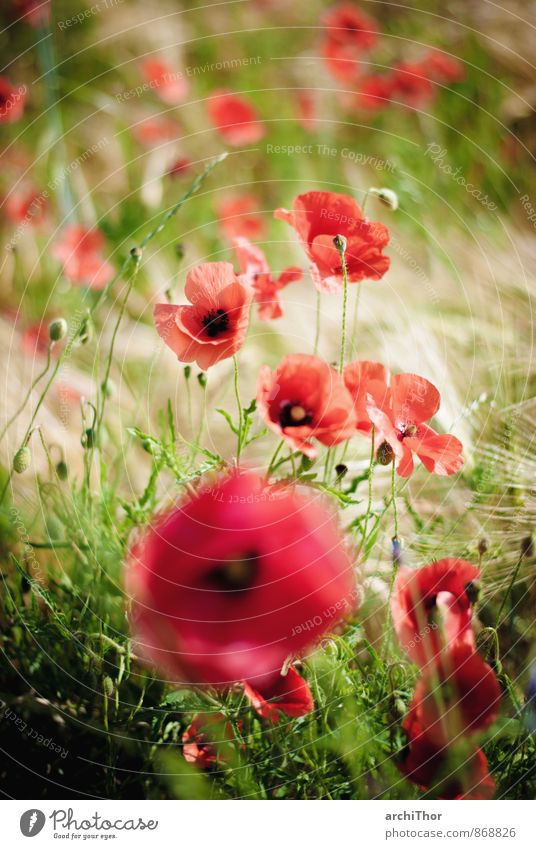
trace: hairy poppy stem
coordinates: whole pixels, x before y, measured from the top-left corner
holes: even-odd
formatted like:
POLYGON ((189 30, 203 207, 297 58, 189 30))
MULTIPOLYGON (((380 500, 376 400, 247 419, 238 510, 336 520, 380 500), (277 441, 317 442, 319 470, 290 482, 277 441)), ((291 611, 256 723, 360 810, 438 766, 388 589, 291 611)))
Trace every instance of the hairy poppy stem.
POLYGON ((371 512, 372 500, 372 478, 374 466, 375 452, 374 454, 375 442, 375 429, 373 424, 371 431, 371 448, 369 469, 368 478, 368 498, 363 530, 362 538, 358 553, 359 554, 363 548, 366 542, 369 518, 371 512))
POLYGON ((347 245, 346 239, 342 236, 336 236, 333 241, 336 248, 339 253, 343 274, 343 296, 342 319, 341 342, 341 349, 339 367, 339 373, 342 373, 344 367, 346 338, 346 323, 348 296, 348 287, 347 268, 345 258, 345 253, 347 245))
POLYGON ((234 375, 234 389, 238 412, 238 423, 237 446, 237 465, 239 464, 242 447, 242 437, 243 425, 242 408, 239 390, 239 374, 237 358, 235 354, 233 357, 234 375))

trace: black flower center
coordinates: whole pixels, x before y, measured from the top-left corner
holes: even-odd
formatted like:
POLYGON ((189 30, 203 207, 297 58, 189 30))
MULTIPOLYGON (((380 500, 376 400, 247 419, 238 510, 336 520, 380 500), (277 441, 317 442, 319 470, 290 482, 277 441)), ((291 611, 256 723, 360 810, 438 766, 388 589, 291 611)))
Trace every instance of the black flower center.
POLYGON ((279 423, 282 428, 295 427, 310 424, 312 421, 312 415, 299 403, 287 402, 280 408, 279 419, 279 423))
POLYGON ((229 315, 222 309, 217 309, 206 314, 202 321, 204 327, 208 336, 214 338, 229 329, 229 315))
POLYGON ((257 579, 259 571, 259 557, 256 551, 251 551, 215 565, 206 576, 211 589, 230 592, 244 591, 251 589, 254 585, 257 579))

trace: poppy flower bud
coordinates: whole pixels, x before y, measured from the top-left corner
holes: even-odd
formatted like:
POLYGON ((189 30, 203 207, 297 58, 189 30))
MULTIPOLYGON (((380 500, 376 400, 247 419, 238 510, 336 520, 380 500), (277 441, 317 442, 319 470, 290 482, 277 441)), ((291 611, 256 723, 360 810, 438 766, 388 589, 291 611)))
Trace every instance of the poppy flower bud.
POLYGON ((482 538, 481 538, 478 544, 478 552, 480 556, 483 556, 488 550, 488 540, 484 537, 482 538))
POLYGON ((28 446, 24 446, 16 452, 13 461, 13 467, 14 471, 18 473, 22 473, 28 469, 31 463, 31 454, 30 450, 28 446))
POLYGON ((93 330, 93 324, 91 320, 90 316, 86 316, 82 321, 80 325, 79 334, 79 340, 82 345, 88 344, 92 340, 94 331, 93 330))
POLYGON ((393 461, 394 457, 394 452, 392 448, 388 442, 384 441, 379 446, 376 453, 376 460, 380 465, 387 466, 393 461))
POLYGON ((398 208, 399 204, 398 196, 393 190, 386 188, 377 188, 373 187, 369 189, 369 193, 377 197, 379 201, 389 208, 394 211, 398 208))
POLYGON ((60 318, 52 321, 49 326, 49 339, 54 342, 58 341, 65 337, 67 333, 68 327, 67 323, 64 318, 60 318))
POLYGON ((480 594, 481 586, 479 582, 475 581, 472 581, 465 585, 465 591, 469 602, 473 605, 477 602, 480 594))
POLYGON ((96 432, 94 428, 87 428, 82 435, 81 442, 84 448, 89 449, 95 447, 96 443, 96 432))
POLYGON ((133 247, 130 251, 130 255, 133 259, 140 260, 143 252, 141 248, 136 246, 137 247, 133 247))
POLYGON ((184 375, 186 380, 188 380, 190 378, 191 372, 191 366, 187 365, 184 368, 184 375))
POLYGON ((335 247, 340 253, 345 253, 347 246, 347 239, 342 235, 336 235, 333 239, 333 243, 335 247))
POLYGON ((63 481, 67 479, 68 475, 68 467, 64 460, 60 460, 56 466, 56 472, 59 479, 63 481))
POLYGON ((393 703, 393 714, 397 717, 402 717, 406 714, 407 710, 406 703, 400 698, 396 698, 393 703))
POLYGON ((197 375, 197 379, 199 383, 202 388, 205 388, 207 384, 207 377, 206 373, 202 372, 197 375))
POLYGON ((112 380, 109 378, 101 383, 101 390, 103 394, 107 399, 113 396, 115 392, 115 385, 112 380))
POLYGON ((348 467, 344 464, 336 464, 335 471, 338 479, 341 480, 348 472, 348 467))
POLYGON ((180 261, 184 258, 185 252, 185 248, 183 243, 176 243, 175 246, 175 252, 176 258, 180 261))

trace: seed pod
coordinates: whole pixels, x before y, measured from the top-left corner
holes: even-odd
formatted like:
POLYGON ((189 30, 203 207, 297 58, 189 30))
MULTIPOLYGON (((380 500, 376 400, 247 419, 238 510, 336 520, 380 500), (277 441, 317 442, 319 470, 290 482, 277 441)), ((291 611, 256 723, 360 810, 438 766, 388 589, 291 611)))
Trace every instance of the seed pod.
POLYGON ((58 341, 65 337, 67 333, 68 329, 67 322, 62 318, 53 320, 50 324, 48 329, 49 335, 49 339, 54 342, 58 341))
POLYGON ((112 380, 109 378, 101 383, 101 390, 103 394, 107 399, 113 396, 115 392, 115 385, 112 380))
POLYGON ((197 375, 197 377, 198 381, 201 387, 205 388, 207 384, 207 377, 206 373, 202 372, 197 375))
POLYGON ((483 556, 488 550, 488 540, 484 537, 483 537, 479 540, 478 547, 478 552, 480 556, 483 556))
POLYGON ((388 442, 384 441, 378 447, 376 454, 376 460, 380 465, 385 466, 389 465, 393 461, 394 457, 394 452, 392 448, 388 442))
POLYGON ((136 246, 131 249, 130 252, 131 257, 137 260, 141 259, 143 251, 140 247, 136 246))
POLYGON ((335 467, 335 471, 338 479, 341 480, 348 472, 348 467, 344 464, 340 463, 342 464, 337 464, 335 467))
POLYGON ((78 335, 80 344, 84 345, 89 343, 93 338, 94 330, 92 321, 90 317, 86 316, 81 322, 79 331, 78 335))
POLYGON ((13 467, 14 471, 20 474, 27 470, 31 463, 31 458, 32 460, 30 449, 26 446, 22 446, 16 453, 13 460, 13 467))
POLYGON ((188 380, 190 378, 191 372, 191 367, 190 365, 186 365, 184 368, 184 375, 186 380, 188 380))
POLYGON ((81 438, 81 442, 84 448, 89 449, 95 447, 96 443, 96 432, 94 428, 87 428, 83 433, 81 438))
POLYGON ((103 680, 103 687, 105 695, 109 697, 113 696, 114 688, 114 684, 112 680, 109 676, 105 676, 103 680))

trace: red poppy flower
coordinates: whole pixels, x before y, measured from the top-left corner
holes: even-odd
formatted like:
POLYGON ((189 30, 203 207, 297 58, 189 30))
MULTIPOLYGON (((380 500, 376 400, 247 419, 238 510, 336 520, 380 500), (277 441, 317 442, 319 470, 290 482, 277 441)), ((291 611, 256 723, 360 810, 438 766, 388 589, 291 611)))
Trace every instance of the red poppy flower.
POLYGON ((268 366, 261 367, 257 384, 257 407, 267 425, 293 448, 312 458, 317 456, 317 449, 310 441, 313 437, 324 445, 331 446, 351 438, 355 430, 356 420, 352 399, 341 377, 336 370, 316 356, 304 354, 291 354, 284 357, 274 373, 268 366))
POLYGON ((295 267, 289 267, 283 270, 277 279, 273 277, 263 251, 243 237, 236 237, 233 242, 239 265, 243 273, 242 278, 252 288, 255 300, 259 308, 259 318, 264 321, 276 319, 283 315, 283 306, 279 291, 290 283, 302 280, 302 269, 295 267))
POLYGON ((23 115, 27 92, 25 86, 13 86, 6 77, 0 75, 0 123, 14 123, 21 119, 23 115))
POLYGON ((264 124, 260 121, 254 108, 247 99, 226 90, 219 90, 213 94, 207 102, 207 108, 211 122, 216 128, 226 143, 235 146, 252 144, 263 138, 266 132, 264 124))
POLYGON ((356 49, 356 45, 351 43, 342 43, 329 38, 325 38, 321 45, 321 53, 328 71, 335 77, 343 82, 356 82, 361 73, 362 50, 356 49))
POLYGON ((379 111, 385 108, 392 99, 396 89, 396 84, 393 76, 383 76, 375 75, 365 77, 360 80, 358 84, 359 88, 354 101, 356 106, 361 109, 369 111, 379 111))
POLYGON ((411 708, 409 713, 402 725, 408 737, 408 743, 399 766, 402 773, 411 781, 425 791, 434 790, 439 799, 492 799, 495 789, 495 783, 488 771, 486 758, 481 749, 464 743, 452 749, 435 746, 425 735, 416 714, 415 708, 411 708))
POLYGON ((456 742, 461 736, 487 728, 497 718, 500 702, 500 690, 495 673, 470 646, 455 644, 438 657, 435 663, 427 666, 417 684, 412 705, 425 736, 436 746, 447 746, 456 742))
POLYGON ((50 21, 51 9, 51 0, 13 0, 13 10, 17 18, 23 18, 34 27, 44 26, 50 21))
POLYGON ((209 770, 225 764, 226 758, 221 746, 211 738, 219 736, 223 728, 225 736, 225 744, 232 738, 232 729, 222 713, 215 714, 197 714, 182 736, 182 752, 186 761, 202 769, 209 770))
POLYGON ((148 529, 130 555, 127 567, 127 584, 133 597, 133 624, 141 652, 167 673, 180 680, 223 687, 241 679, 258 689, 277 679, 288 654, 299 655, 314 645, 320 637, 354 608, 356 594, 352 561, 332 512, 321 500, 293 487, 267 488, 264 479, 251 473, 235 473, 217 481, 175 508, 148 529))
POLYGON ((463 79, 465 75, 465 69, 464 64, 455 57, 436 49, 429 51, 422 63, 431 77, 441 83, 446 84, 459 81, 463 79))
POLYGON ((391 603, 393 621, 401 646, 410 658, 422 668, 434 662, 446 645, 462 644, 474 651, 475 644, 472 623, 471 603, 468 594, 468 587, 479 579, 481 570, 467 561, 455 558, 445 558, 417 569, 401 568, 396 576, 391 603))
POLYGON ((34 225, 38 225, 42 223, 45 216, 46 204, 46 200, 43 193, 39 193, 30 185, 18 185, 12 189, 6 197, 3 207, 7 218, 14 223, 20 223, 24 221, 34 225))
POLYGON ((427 470, 440 475, 450 475, 459 471, 463 464, 462 452, 463 446, 457 438, 448 434, 439 434, 424 423, 435 415, 440 405, 440 394, 434 385, 424 378, 414 374, 399 374, 392 377, 391 384, 391 403, 389 408, 378 409, 371 398, 367 409, 370 419, 375 426, 378 438, 378 445, 386 441, 397 461, 397 474, 407 478, 412 472, 414 467, 413 452, 417 455, 427 470))
POLYGON ((258 714, 263 718, 277 724, 283 715, 291 717, 301 717, 311 712, 314 708, 314 703, 311 691, 307 683, 291 665, 286 675, 279 675, 276 680, 267 684, 254 687, 246 681, 244 685, 244 693, 258 714))
POLYGON ((182 177, 190 173, 193 167, 193 161, 186 157, 179 157, 172 165, 169 169, 168 174, 171 177, 182 177))
POLYGON ((343 375, 345 384, 353 400, 357 419, 357 429, 364 433, 370 433, 372 426, 367 409, 370 403, 369 396, 374 399, 375 406, 382 410, 387 405, 390 395, 389 385, 390 375, 389 370, 380 363, 368 361, 354 361, 344 368, 343 375))
POLYGON ((141 62, 141 69, 142 75, 145 81, 157 94, 163 102, 171 106, 179 104, 184 100, 188 93, 188 84, 181 72, 174 70, 172 66, 160 59, 154 58, 147 58, 141 62))
POLYGON ((182 132, 182 128, 176 121, 158 116, 144 118, 132 126, 132 133, 138 142, 144 146, 150 148, 173 141, 180 137, 182 132))
POLYGON ((265 234, 265 224, 259 209, 257 200, 253 194, 245 194, 240 196, 236 195, 226 197, 217 204, 217 213, 220 227, 225 237, 231 240, 236 237, 242 236, 250 240, 259 239, 265 234))
POLYGON ((325 16, 323 21, 326 33, 329 39, 339 44, 351 44, 360 49, 368 50, 374 47, 378 38, 378 28, 375 20, 364 13, 353 4, 345 2, 331 8, 325 16))
POLYGON ((55 243, 52 255, 63 263, 63 273, 73 283, 85 284, 94 289, 102 289, 110 282, 114 275, 114 268, 102 258, 102 251, 104 247, 104 236, 97 230, 78 225, 70 225, 63 232, 60 240, 55 243))
POLYGON ((426 66, 426 62, 400 63, 400 64, 394 68, 393 75, 393 88, 397 95, 410 106, 417 107, 424 105, 432 100, 435 94, 435 90, 433 85, 427 74, 426 66))
POLYGON ((343 284, 343 275, 340 255, 333 242, 334 236, 341 235, 347 239, 345 258, 349 282, 358 282, 364 279, 380 279, 389 268, 390 259, 381 253, 390 240, 387 228, 381 222, 372 222, 365 218, 356 201, 351 196, 327 192, 308 192, 295 198, 292 211, 277 209, 274 213, 275 217, 288 223, 295 229, 305 251, 312 263, 311 270, 316 287, 329 293, 339 291, 343 284))
POLYGON ((235 354, 242 346, 248 329, 251 292, 237 277, 231 264, 226 262, 202 263, 188 273, 185 286, 185 293, 191 305, 156 304, 154 311, 156 330, 182 363, 195 361, 203 371, 214 364, 235 354))

